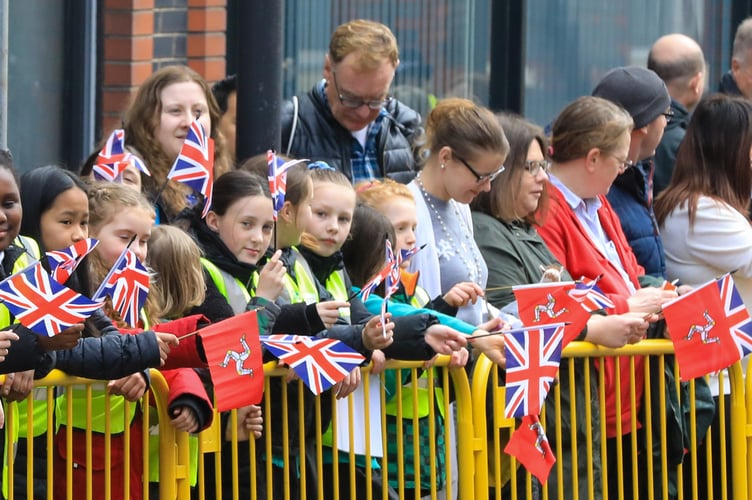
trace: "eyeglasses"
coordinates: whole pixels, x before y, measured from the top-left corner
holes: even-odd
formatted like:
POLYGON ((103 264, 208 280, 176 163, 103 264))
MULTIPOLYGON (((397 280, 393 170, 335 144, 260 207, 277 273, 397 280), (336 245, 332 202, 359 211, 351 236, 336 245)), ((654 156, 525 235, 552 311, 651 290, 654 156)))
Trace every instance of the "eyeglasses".
POLYGON ((667 124, 672 122, 673 119, 675 115, 674 111, 670 109, 663 113, 662 114, 666 119, 667 124))
POLYGON ((476 184, 481 184, 486 181, 492 181, 505 170, 505 166, 501 165, 496 171, 486 174, 478 174, 477 172, 470 164, 455 153, 452 155, 463 164, 473 175, 476 179, 476 184))
POLYGON ((340 102, 345 108, 356 109, 365 105, 370 109, 375 110, 379 110, 391 102, 392 98, 388 96, 383 99, 377 100, 364 100, 356 97, 344 96, 341 92, 336 79, 336 72, 332 69, 333 82, 340 102))
POLYGON ((551 168, 551 162, 547 160, 529 160, 525 162, 524 169, 528 172, 535 177, 542 168, 547 174, 551 168))
POLYGON ((634 166, 633 162, 627 159, 626 160, 622 160, 617 157, 614 155, 609 155, 618 160, 620 165, 619 168, 619 172, 620 174, 624 172, 628 169, 634 166))

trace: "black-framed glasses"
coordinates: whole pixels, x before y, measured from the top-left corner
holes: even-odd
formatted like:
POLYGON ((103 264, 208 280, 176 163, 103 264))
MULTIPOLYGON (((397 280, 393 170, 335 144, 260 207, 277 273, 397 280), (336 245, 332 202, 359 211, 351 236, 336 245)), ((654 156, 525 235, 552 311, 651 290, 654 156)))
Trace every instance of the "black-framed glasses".
POLYGON ((672 122, 672 119, 673 121, 675 115, 674 111, 670 109, 663 113, 662 114, 666 119, 667 124, 672 122))
POLYGON ((533 176, 536 176, 541 169, 546 173, 550 172, 551 166, 551 162, 547 160, 526 160, 523 168, 533 176))
POLYGON ((505 166, 501 165, 496 171, 486 174, 478 174, 476 170, 465 160, 453 152, 453 156, 463 164, 473 175, 476 179, 476 184, 481 184, 486 181, 492 181, 505 170, 505 166))
POLYGON ((388 96, 382 99, 376 100, 364 100, 360 98, 350 96, 346 96, 342 94, 336 79, 336 72, 332 69, 333 82, 340 102, 345 108, 356 109, 365 105, 370 109, 375 110, 379 110, 388 104, 392 99, 392 97, 388 96))

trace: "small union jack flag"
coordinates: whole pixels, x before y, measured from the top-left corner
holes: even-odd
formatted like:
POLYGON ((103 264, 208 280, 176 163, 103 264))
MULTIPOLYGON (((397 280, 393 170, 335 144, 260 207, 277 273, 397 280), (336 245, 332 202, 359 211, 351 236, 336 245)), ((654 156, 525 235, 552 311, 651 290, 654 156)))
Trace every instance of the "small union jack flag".
POLYGON ((65 283, 73 273, 84 257, 92 251, 99 242, 96 239, 88 238, 79 241, 73 245, 63 250, 51 251, 46 253, 47 258, 50 265, 50 274, 54 280, 60 283, 65 283))
POLYGON ((365 302, 373 291, 386 279, 392 269, 389 265, 385 265, 379 272, 376 276, 373 277, 370 281, 363 285, 360 292, 362 301, 365 302))
POLYGON ((104 180, 109 182, 113 182, 119 179, 126 168, 131 165, 147 175, 151 174, 142 160, 125 149, 123 129, 116 129, 109 137, 102 149, 98 155, 97 162, 92 169, 95 177, 99 180, 104 180))
POLYGON ((0 282, 0 298, 19 322, 36 333, 50 337, 58 334, 69 327, 83 321, 102 306, 101 302, 93 301, 82 295, 77 293, 52 279, 44 269, 40 262, 36 263, 0 282))
POLYGON ((182 148, 176 160, 166 178, 186 184, 195 191, 201 192, 205 199, 202 217, 206 216, 211 206, 213 186, 214 141, 206 135, 205 128, 195 119, 189 129, 182 148))
POLYGON ((506 372, 506 401, 505 414, 506 418, 519 418, 529 415, 539 415, 548 391, 555 379, 560 363, 565 324, 560 323, 537 327, 522 328, 505 332, 506 372))
POLYGON ((740 359, 752 352, 752 319, 730 274, 727 274, 716 281, 719 291, 729 329, 739 351, 740 359))
POLYGON ((385 290, 385 300, 388 300, 392 295, 398 291, 400 282, 400 275, 401 253, 396 256, 393 251, 391 243, 387 238, 385 243, 386 259, 386 265, 389 269, 389 272, 386 277, 385 290))
POLYGON ((329 338, 317 338, 302 336, 297 336, 297 342, 292 342, 289 338, 278 340, 268 340, 268 337, 261 339, 271 353, 294 370, 304 383, 314 394, 318 395, 343 379, 365 359, 362 355, 356 352, 338 340, 329 338))
POLYGON ((401 249, 400 252, 401 263, 410 259, 428 244, 423 244, 423 245, 409 249, 401 249))
POLYGON ((570 296, 576 300, 584 307, 586 311, 590 312, 602 309, 614 308, 615 304, 608 298, 608 296, 597 287, 597 283, 600 277, 591 280, 583 276, 580 280, 576 281, 574 287, 569 292, 570 296))
POLYGON ((124 321, 134 328, 138 325, 139 313, 144 304, 149 291, 150 275, 148 271, 130 249, 126 247, 94 295, 93 300, 101 300, 108 295, 112 298, 112 305, 124 321))
POLYGON ((284 204, 286 193, 286 184, 287 170, 292 167, 308 160, 293 160, 285 161, 277 156, 273 150, 267 150, 268 180, 273 203, 273 217, 276 222, 277 214, 282 208, 284 204))

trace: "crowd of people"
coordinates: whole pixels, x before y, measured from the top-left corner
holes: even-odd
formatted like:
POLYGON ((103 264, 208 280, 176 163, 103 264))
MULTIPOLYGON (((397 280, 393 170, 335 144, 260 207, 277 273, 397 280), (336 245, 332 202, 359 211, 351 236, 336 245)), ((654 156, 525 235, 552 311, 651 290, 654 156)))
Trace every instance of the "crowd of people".
MULTIPOLYGON (((100 243, 66 285, 90 296, 127 245, 152 271, 151 290, 135 332, 111 306, 50 339, 30 332, 0 305, 0 371, 8 375, 0 393, 7 402, 26 399, 34 381, 56 367, 72 375, 108 380, 90 392, 74 390, 56 401, 55 497, 92 479, 95 497, 110 476, 113 495, 123 490, 125 466, 130 467, 130 498, 140 498, 144 476, 158 489, 158 469, 141 471, 141 413, 135 403, 149 387, 148 368, 161 368, 169 384, 170 425, 194 435, 212 424, 211 382, 200 374, 207 364, 199 336, 176 339, 198 327, 256 309, 261 332, 336 338, 367 357, 373 375, 383 371, 385 359, 426 360, 425 378, 437 353, 450 355, 450 367, 468 366, 482 353, 505 369, 503 335, 486 335, 520 324, 512 286, 537 283, 546 267, 561 266, 561 280, 595 279, 614 307, 594 312, 577 339, 613 349, 666 334, 660 307, 712 278, 733 270, 742 297, 752 305, 752 231, 749 208, 752 185, 752 104, 736 93, 748 98, 747 53, 752 54, 752 19, 739 26, 730 73, 723 78, 722 92, 704 97, 705 65, 700 46, 682 34, 662 36, 651 49, 646 67, 616 67, 603 76, 591 93, 567 104, 550 124, 550 134, 518 115, 493 112, 466 98, 439 99, 424 118, 389 93, 400 58, 396 40, 388 26, 356 19, 333 31, 321 78, 307 94, 294 97, 282 107, 282 154, 304 162, 288 168, 284 204, 274 207, 267 179, 267 157, 235 158, 236 81, 233 76, 212 86, 186 66, 167 66, 147 77, 124 112, 123 131, 127 151, 148 166, 149 176, 131 164, 114 182, 96 180, 97 148, 76 175, 58 166, 38 167, 17 178, 11 156, 0 153, 0 276, 9 276, 44 254, 92 236, 100 243), (200 194, 166 178, 195 120, 214 141, 212 204, 205 215, 200 194), (402 263, 400 289, 389 297, 388 312, 382 317, 383 285, 363 301, 357 293, 384 265, 387 240, 394 252, 418 250, 402 263), (102 467, 105 447, 120 451, 107 476, 102 467), (65 447, 66 433, 83 434, 93 429, 91 448, 83 437, 65 447), (104 422, 105 394, 117 396, 106 403, 118 417, 104 422), (113 436, 107 447, 101 439, 106 425, 113 436), (681 281, 674 291, 663 286, 667 279, 681 281), (66 475, 66 459, 74 461, 73 476, 66 475), (93 421, 85 419, 85 405, 92 404, 93 421), (122 456, 130 445, 130 464, 122 456)), ((585 498, 586 480, 574 492, 572 476, 592 477, 597 497, 638 496, 654 485, 635 479, 654 452, 632 447, 633 437, 645 428, 642 411, 645 357, 619 363, 619 357, 583 364, 561 363, 559 414, 549 399, 545 427, 564 464, 547 481, 550 498, 585 498), (606 463, 641 464, 602 481, 601 452, 606 463), (571 411, 579 424, 555 436, 554 418, 571 411), (605 384, 605 407, 594 389, 585 390, 585 380, 605 384)), ((436 463, 410 462, 400 485, 422 497, 430 496, 432 474, 440 491, 457 478, 445 471, 444 443, 453 432, 454 420, 426 389, 418 389, 418 415, 399 420, 398 401, 371 392, 370 403, 386 414, 388 474, 364 473, 365 457, 357 456, 355 478, 343 468, 337 479, 322 477, 327 498, 333 494, 396 498, 399 439, 436 443, 436 463)), ((239 485, 241 498, 251 497, 250 474, 256 474, 256 493, 265 497, 266 485, 290 484, 293 499, 302 493, 297 470, 280 465, 290 453, 304 465, 308 448, 296 440, 299 412, 272 395, 270 429, 258 404, 238 409, 237 421, 221 413, 221 437, 247 443, 271 431, 272 449, 257 452, 253 471, 249 453, 222 446, 222 467, 235 467, 239 483, 207 461, 207 484, 219 479, 225 492, 239 485)), ((32 427, 23 426, 18 437, 0 435, 17 446, 16 489, 33 480, 36 494, 45 495, 46 400, 38 400, 32 427), (25 458, 30 440, 34 440, 34 474, 27 474, 25 458)), ((341 399, 362 388, 359 368, 321 397, 341 399)), ((326 461, 334 462, 329 414, 321 422, 326 461)), ((384 391, 392 396, 401 381, 386 375, 384 391)), ((709 419, 697 419, 698 441, 710 425, 709 419)), ((191 481, 195 486, 198 454, 192 454, 191 481)), ((275 396, 284 382, 275 378, 270 387, 275 396)), ((349 456, 338 454, 341 467, 349 467, 349 456)), ((314 398, 306 394, 303 404, 310 409, 314 398)))

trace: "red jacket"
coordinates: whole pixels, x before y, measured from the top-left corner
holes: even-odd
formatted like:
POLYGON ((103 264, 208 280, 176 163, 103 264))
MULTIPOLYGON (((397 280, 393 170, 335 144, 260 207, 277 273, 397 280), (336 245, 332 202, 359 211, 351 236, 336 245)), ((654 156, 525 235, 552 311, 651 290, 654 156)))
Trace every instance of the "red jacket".
MULTIPOLYGON (((608 311, 612 313, 623 313, 628 311, 627 300, 632 294, 618 269, 592 242, 584 226, 579 220, 559 190, 549 182, 548 187, 551 198, 550 211, 543 225, 537 230, 553 254, 564 266, 574 278, 578 279, 582 276, 592 279, 602 274, 597 286, 615 303, 615 308, 608 311)), ((640 288, 638 277, 644 274, 644 270, 638 263, 627 241, 618 218, 605 196, 599 196, 602 205, 598 212, 600 222, 606 235, 613 243, 625 270, 635 288, 640 288)), ((616 437, 616 394, 619 389, 615 385, 615 358, 606 358, 603 366, 605 383, 606 405, 602 410, 606 417, 607 427, 607 437, 616 437)), ((620 363, 621 388, 620 388, 622 435, 631 432, 630 374, 629 359, 622 359, 620 363)), ((639 413, 644 383, 644 357, 635 357, 634 362, 636 405, 635 414, 639 413)))

